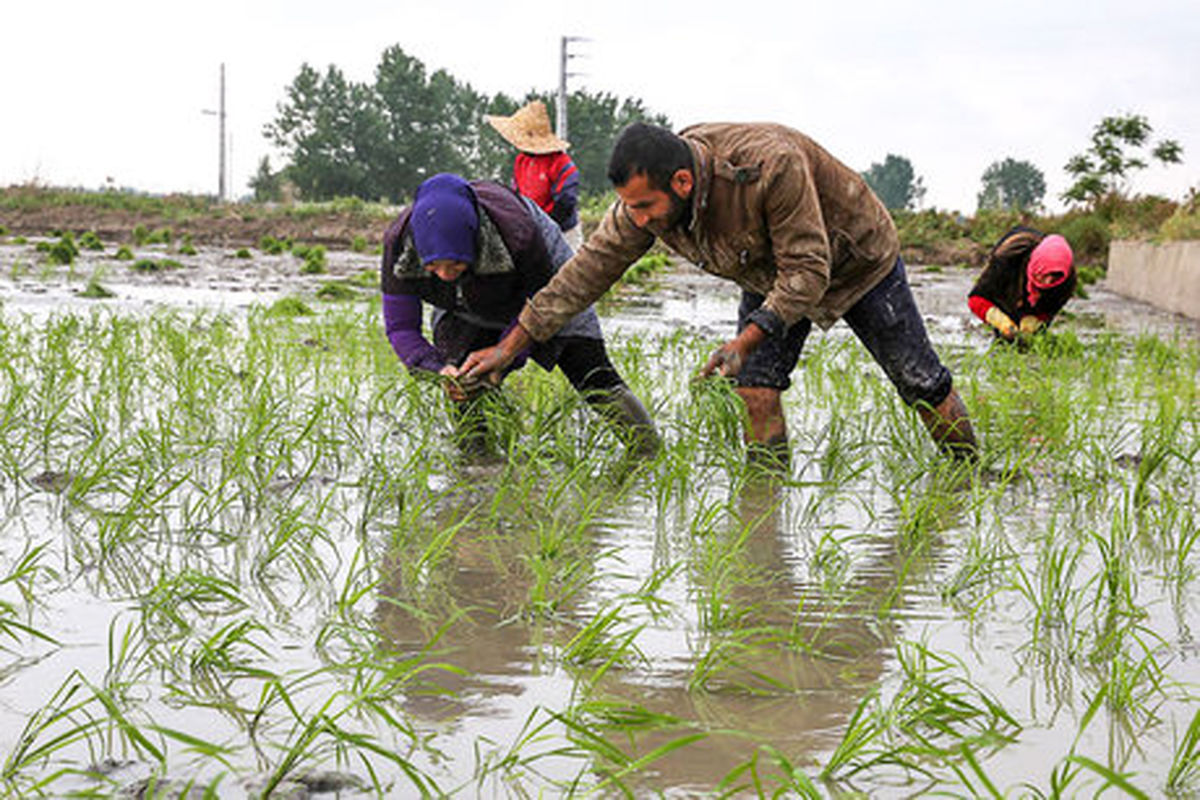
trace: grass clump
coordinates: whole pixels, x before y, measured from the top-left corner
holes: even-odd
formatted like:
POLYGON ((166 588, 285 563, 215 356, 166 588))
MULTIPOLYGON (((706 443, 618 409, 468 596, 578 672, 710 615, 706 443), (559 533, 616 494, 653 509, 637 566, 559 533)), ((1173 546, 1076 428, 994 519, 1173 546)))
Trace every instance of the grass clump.
POLYGON ((378 289, 380 285, 379 271, 370 268, 361 270, 356 274, 348 278, 346 282, 355 286, 368 289, 378 289))
POLYGON ((172 259, 155 259, 143 258, 135 262, 132 266, 133 269, 142 272, 157 272, 182 268, 184 264, 172 259))
POLYGON ((292 296, 287 296, 277 300, 269 306, 266 313, 272 317, 299 317, 314 316, 316 312, 299 298, 292 296))
POLYGON ((303 260, 300 270, 302 274, 322 274, 327 271, 326 258, 326 248, 322 245, 316 245, 308 246, 299 244, 292 247, 292 253, 303 260))
POLYGON ((79 248, 71 233, 67 232, 62 234, 56 242, 41 242, 35 247, 38 252, 45 254, 47 261, 52 264, 65 265, 71 265, 79 253, 79 248))
POLYGON ((172 229, 168 227, 163 227, 156 230, 150 234, 146 241, 147 244, 157 244, 170 245, 173 240, 174 236, 172 229))
POLYGON ((185 255, 193 256, 197 254, 197 251, 194 245, 190 234, 185 234, 182 238, 179 250, 180 254, 185 255))
POLYGON ((98 235, 93 231, 87 231, 81 235, 78 244, 83 249, 95 251, 102 251, 104 246, 98 235))
POLYGON ((368 248, 368 244, 366 238, 360 234, 353 237, 350 247, 351 250, 356 253, 360 253, 365 252, 368 248))
POLYGON ((102 285, 98 277, 91 277, 83 289, 77 294, 84 299, 105 299, 114 297, 116 293, 102 285))
POLYGON ((115 259, 121 261, 131 261, 134 259, 134 255, 131 249, 127 246, 123 246, 119 247, 114 256, 115 259))
POLYGON ((246 260, 254 258, 249 249, 243 247, 238 249, 234 254, 235 258, 246 260))
POLYGON ((322 300, 336 302, 351 301, 359 299, 361 295, 357 289, 345 282, 341 281, 326 281, 320 286, 316 292, 316 297, 322 300))
POLYGON ((290 239, 286 238, 278 239, 268 234, 260 237, 258 247, 262 252, 272 255, 281 255, 292 249, 292 243, 290 239))

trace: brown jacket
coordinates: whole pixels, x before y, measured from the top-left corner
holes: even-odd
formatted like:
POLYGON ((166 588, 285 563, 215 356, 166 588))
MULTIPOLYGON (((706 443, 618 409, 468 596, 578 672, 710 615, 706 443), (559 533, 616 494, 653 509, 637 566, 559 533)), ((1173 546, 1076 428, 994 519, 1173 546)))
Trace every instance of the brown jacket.
MULTIPOLYGON (((680 133, 693 150, 695 181, 690 225, 661 232, 660 239, 676 253, 708 272, 734 281, 743 289, 766 296, 764 309, 777 319, 779 331, 805 317, 827 328, 891 271, 899 252, 899 238, 889 214, 861 177, 802 133, 781 125, 714 123, 689 127, 680 133)), ((597 230, 549 283, 528 302, 518 320, 537 341, 550 337, 567 318, 596 301, 653 243, 656 235, 634 225, 620 200, 609 209, 597 230)))

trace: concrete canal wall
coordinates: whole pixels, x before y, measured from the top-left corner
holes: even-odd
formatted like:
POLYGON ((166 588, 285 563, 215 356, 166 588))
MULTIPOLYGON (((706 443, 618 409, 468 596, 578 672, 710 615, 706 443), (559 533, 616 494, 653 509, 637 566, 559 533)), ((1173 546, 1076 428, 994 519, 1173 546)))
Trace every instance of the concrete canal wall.
POLYGON ((1128 297, 1149 303, 1159 308, 1200 320, 1200 241, 1183 241, 1157 244, 1129 241, 1113 241, 1110 246, 1107 274, 1104 284, 1105 288, 1128 297))

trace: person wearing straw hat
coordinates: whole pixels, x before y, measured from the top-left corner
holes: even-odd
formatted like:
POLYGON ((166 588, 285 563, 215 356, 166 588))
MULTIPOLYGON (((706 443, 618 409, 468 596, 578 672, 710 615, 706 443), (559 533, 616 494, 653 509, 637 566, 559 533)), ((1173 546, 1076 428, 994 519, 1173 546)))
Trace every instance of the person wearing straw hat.
POLYGON ((785 465, 791 457, 781 399, 814 324, 826 329, 843 318, 908 405, 914 408, 940 450, 958 458, 975 459, 978 447, 966 408, 934 349, 907 282, 897 230, 887 210, 860 175, 799 130, 771 123, 703 123, 676 133, 660 126, 634 122, 620 133, 608 162, 608 176, 619 198, 575 256, 525 306, 515 327, 495 346, 469 355, 462 372, 477 379, 505 366, 516 351, 552 335, 564 319, 602 296, 658 240, 703 270, 736 283, 742 291, 735 337, 718 347, 700 370, 701 377, 717 374, 732 379, 747 411, 746 441, 750 458, 785 465))
POLYGON ((582 229, 579 222, 578 199, 580 181, 578 168, 567 153, 569 142, 559 138, 552 132, 545 105, 539 101, 532 101, 519 109, 511 116, 489 115, 485 119, 504 139, 518 149, 513 168, 513 186, 518 193, 531 199, 558 224, 572 250, 577 250, 582 242, 582 229))
POLYGON ((513 325, 527 298, 535 294, 572 255, 556 224, 536 204, 503 185, 489 181, 472 181, 444 172, 427 179, 417 188, 412 205, 403 209, 384 234, 381 273, 382 307, 387 337, 400 361, 411 371, 440 375, 468 449, 477 449, 486 434, 475 400, 529 357, 549 371, 557 366, 590 406, 612 423, 637 454, 652 455, 659 443, 655 426, 641 402, 630 390, 609 359, 596 312, 589 306, 572 315, 555 335, 524 350, 508 369, 479 382, 462 379, 458 366, 472 350, 497 342, 513 325), (423 302, 433 306, 432 343, 422 334, 423 302))
POLYGON ((1056 234, 1046 235, 1032 228, 1018 225, 1006 233, 992 249, 986 266, 968 295, 968 306, 975 315, 994 329, 996 335, 1010 342, 1033 334, 1048 326, 1074 293, 1077 279, 1071 247, 1064 237, 1056 234))

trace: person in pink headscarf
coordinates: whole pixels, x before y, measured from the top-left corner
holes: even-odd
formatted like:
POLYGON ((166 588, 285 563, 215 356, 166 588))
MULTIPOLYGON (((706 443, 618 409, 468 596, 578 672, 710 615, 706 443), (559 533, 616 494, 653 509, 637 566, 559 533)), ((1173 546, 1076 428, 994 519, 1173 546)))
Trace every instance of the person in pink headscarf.
POLYGON ((1077 281, 1071 248, 1065 238, 1056 234, 1047 235, 1028 227, 1018 226, 1006 233, 992 249, 986 266, 969 294, 968 305, 972 312, 995 330, 998 335, 1008 341, 1034 334, 1049 324, 1074 293, 1077 281))

